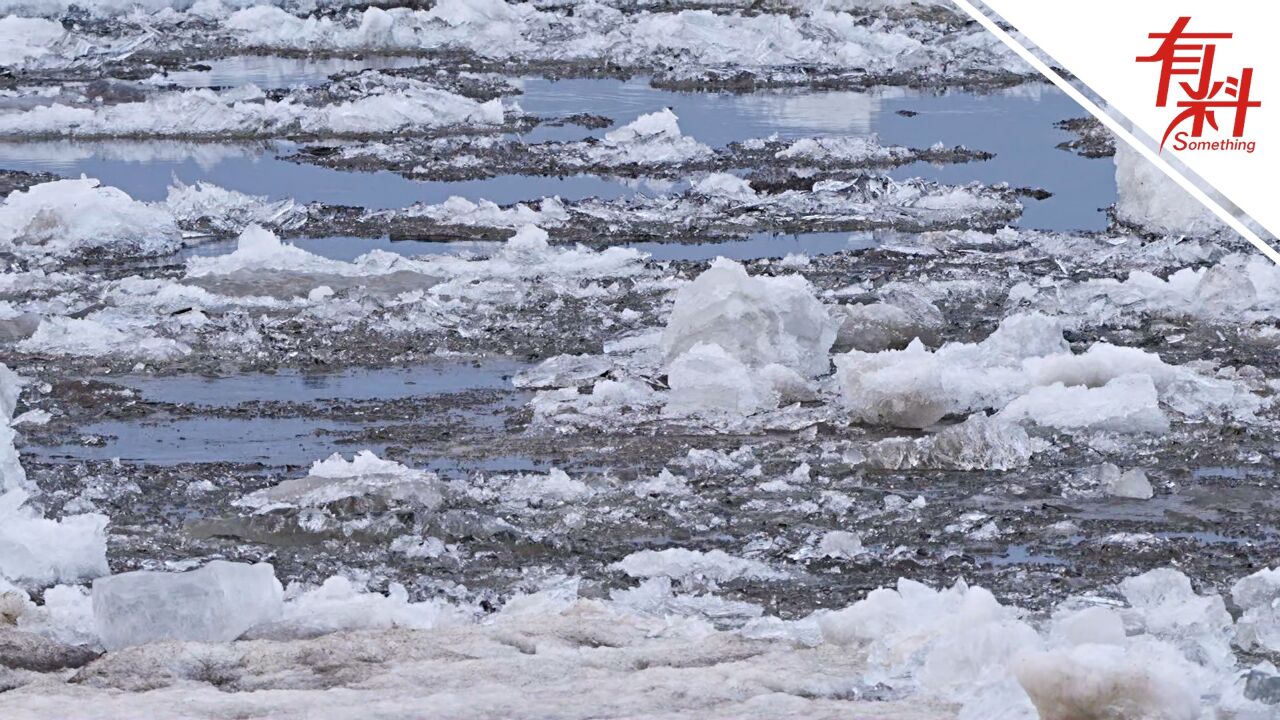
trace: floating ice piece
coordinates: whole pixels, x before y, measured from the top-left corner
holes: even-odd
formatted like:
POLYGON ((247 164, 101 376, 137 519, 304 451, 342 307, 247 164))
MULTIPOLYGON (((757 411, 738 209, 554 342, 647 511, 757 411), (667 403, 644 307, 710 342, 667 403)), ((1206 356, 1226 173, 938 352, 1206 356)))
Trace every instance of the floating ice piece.
POLYGON ((1136 225, 1147 231, 1159 234, 1209 235, 1225 229, 1224 225, 1206 208, 1146 159, 1123 143, 1117 143, 1115 156, 1117 193, 1115 212, 1118 220, 1136 225))
POLYGON ((825 160, 837 160, 845 162, 891 162, 909 156, 912 151, 902 146, 885 147, 880 144, 877 137, 873 136, 847 136, 803 138, 796 141, 786 148, 777 152, 775 157, 782 159, 808 160, 820 163, 825 160))
POLYGON ((299 226, 307 219, 307 208, 289 199, 271 202, 264 196, 254 196, 223 188, 202 181, 189 186, 177 181, 169 189, 165 204, 176 219, 222 232, 241 232, 251 225, 269 226, 279 229, 291 229, 299 226))
POLYGON ((381 459, 369 450, 361 450, 348 462, 339 452, 313 464, 307 476, 284 481, 274 486, 250 494, 236 501, 237 505, 252 508, 259 513, 281 508, 317 508, 346 500, 358 500, 401 503, 429 509, 437 508, 444 498, 435 474, 411 469, 397 462, 381 459))
POLYGON ((691 187, 692 191, 705 196, 724 198, 739 202, 752 202, 758 199, 758 195, 746 179, 733 174, 716 172, 708 174, 694 182, 691 187))
POLYGON ((1075 318, 1079 322, 1090 325, 1134 325, 1151 316, 1217 319, 1238 322, 1257 322, 1280 317, 1280 266, 1259 255, 1231 254, 1208 267, 1178 269, 1163 279, 1148 271, 1134 270, 1123 281, 1111 278, 1093 279, 1077 283, 1057 283, 1052 287, 1035 288, 1025 284, 1010 293, 1044 311, 1075 318))
POLYGON ((1017 424, 976 412, 961 423, 947 427, 932 435, 916 439, 892 438, 876 442, 865 450, 866 462, 873 467, 898 470, 919 468, 953 470, 1009 470, 1027 466, 1033 454, 1045 448, 1044 442, 1034 440, 1017 424))
POLYGON ((1133 468, 1122 473, 1112 482, 1103 488, 1107 494, 1116 497, 1147 500, 1153 497, 1154 493, 1152 485, 1147 478, 1144 470, 1140 468, 1133 468))
POLYGON ((92 318, 49 317, 42 320, 34 333, 16 345, 20 351, 38 353, 43 352, 84 357, 120 356, 162 361, 183 357, 191 352, 190 347, 180 341, 153 336, 145 327, 128 327, 124 329, 92 318))
POLYGON ((522 474, 512 477, 503 492, 503 499, 515 501, 537 506, 544 506, 562 504, 584 499, 593 494, 592 488, 584 482, 573 478, 559 468, 552 468, 545 474, 522 474))
POLYGON ((1171 568, 1159 568, 1121 581, 1119 589, 1132 608, 1125 612, 1126 626, 1132 629, 1136 627, 1177 647, 1184 657, 1200 666, 1215 670, 1227 669, 1234 665, 1235 659, 1230 647, 1232 619, 1219 595, 1201 595, 1194 593, 1188 576, 1171 568))
POLYGON ((651 550, 637 551, 611 566, 632 577, 641 578, 665 577, 686 582, 708 581, 714 584, 741 578, 760 580, 773 580, 787 578, 786 574, 759 561, 735 557, 720 550, 703 552, 681 548, 671 548, 659 551, 651 550))
POLYGON ((1226 415, 1248 422, 1263 402, 1244 385, 1226 379, 1205 377, 1189 369, 1166 364, 1156 355, 1100 342, 1078 356, 1069 352, 1059 321, 1037 314, 1007 317, 993 334, 980 343, 948 343, 932 353, 917 340, 901 351, 864 352, 854 351, 836 357, 836 379, 845 403, 856 419, 904 427, 926 428, 946 416, 986 408, 1002 408, 1001 417, 1008 420, 1024 419, 1070 431, 1163 432, 1168 428, 1162 405, 1192 419, 1226 415))
POLYGON ((960 583, 939 592, 914 581, 899 579, 896 589, 883 588, 870 592, 865 599, 841 610, 820 615, 817 619, 825 642, 864 648, 869 666, 863 681, 889 682, 897 686, 910 679, 925 691, 962 702, 1000 688, 1007 676, 1007 668, 1019 654, 1040 649, 1043 642, 1035 630, 1019 619, 1019 610, 1001 605, 988 591, 960 583))
POLYGON ((862 544, 861 537, 856 533, 844 531, 829 531, 823 535, 817 547, 817 553, 819 557, 830 558, 853 559, 866 552, 862 544))
POLYGON ((344 276, 370 274, 367 269, 356 264, 322 257, 281 241, 273 232, 255 224, 248 227, 238 236, 236 251, 225 255, 206 257, 193 257, 187 261, 187 277, 203 277, 213 275, 229 275, 239 271, 250 272, 284 271, 289 273, 344 276))
POLYGON ((72 180, 61 180, 35 185, 27 190, 12 192, 0 206, 0 241, 7 249, 18 254, 64 256, 94 248, 108 253, 152 255, 175 250, 181 245, 180 233, 171 215, 165 209, 134 200, 117 188, 101 186, 96 179, 83 178, 72 180))
POLYGON ((66 516, 59 520, 46 519, 25 505, 28 495, 23 489, 13 489, 0 495, 0 577, 27 587, 42 586, 60 582, 76 582, 101 576, 109 572, 106 560, 106 529, 108 517, 96 513, 66 516))
POLYGON ((110 651, 130 646, 162 641, 228 642, 239 637, 252 627, 277 620, 283 612, 283 591, 270 564, 262 563, 253 565, 216 560, 197 570, 180 573, 137 571, 99 578, 94 581, 92 595, 95 624, 103 645, 110 651))
POLYGON ((517 204, 508 208, 504 208, 488 200, 473 201, 452 195, 443 203, 427 205, 415 204, 404 211, 405 215, 411 217, 425 217, 455 225, 509 228, 518 228, 527 225, 536 225, 543 228, 555 227, 568 220, 569 215, 558 197, 544 198, 539 202, 536 209, 530 204, 517 204))
POLYGON ((713 156, 711 148, 681 133, 676 115, 669 108, 659 111, 641 116, 630 123, 607 133, 602 143, 590 146, 586 151, 585 158, 588 162, 614 165, 635 164, 641 165, 679 163, 713 156))
POLYGON ((837 325, 825 307, 814 296, 808 282, 801 276, 770 277, 750 276, 739 263, 719 257, 708 269, 676 293, 674 306, 661 340, 661 347, 668 361, 672 361, 699 343, 714 343, 749 368, 779 363, 808 377, 827 373, 831 364, 827 354, 835 339, 837 325))
POLYGON ((513 379, 513 384, 519 388, 547 388, 580 387, 590 385, 610 371, 613 366, 613 361, 604 355, 558 355, 547 359, 532 368, 520 372, 513 379))
POLYGON ((21 137, 39 136, 92 137, 274 137, 297 134, 355 135, 401 133, 431 130, 449 126, 496 126, 504 122, 507 110, 500 99, 482 103, 408 78, 398 78, 381 85, 366 83, 367 94, 354 99, 325 105, 309 105, 293 95, 278 100, 267 98, 258 87, 250 85, 224 91, 201 89, 162 92, 141 101, 80 108, 56 103, 0 116, 0 136, 21 137))

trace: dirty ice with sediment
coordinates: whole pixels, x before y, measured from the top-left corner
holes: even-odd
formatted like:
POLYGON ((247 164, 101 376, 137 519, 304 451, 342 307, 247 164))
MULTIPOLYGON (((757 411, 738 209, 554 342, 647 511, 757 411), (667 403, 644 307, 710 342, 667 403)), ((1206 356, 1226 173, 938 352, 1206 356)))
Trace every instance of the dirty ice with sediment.
POLYGON ((0 660, 0 718, 857 717, 911 720, 1259 720, 1280 715, 1280 503, 1277 498, 1280 273, 947 2, 924 0, 593 2, 458 0, 378 6, 334 0, 0 1, 0 660))

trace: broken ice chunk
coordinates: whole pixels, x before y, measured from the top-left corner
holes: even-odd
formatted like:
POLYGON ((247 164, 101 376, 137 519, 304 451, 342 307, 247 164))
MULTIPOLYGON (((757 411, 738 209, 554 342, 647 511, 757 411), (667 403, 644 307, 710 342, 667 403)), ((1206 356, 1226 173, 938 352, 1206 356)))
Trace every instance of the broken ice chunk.
POLYGON ((1224 228, 1223 223, 1150 162, 1123 143, 1118 143, 1114 160, 1116 168, 1117 200, 1114 213, 1120 221, 1138 226, 1149 232, 1161 234, 1205 236, 1224 228))
POLYGON ((67 516, 59 520, 46 519, 25 505, 28 496, 24 490, 14 489, 0 496, 0 579, 7 579, 19 585, 32 586, 48 585, 57 582, 74 582, 107 574, 105 530, 109 518, 97 513, 67 516))
POLYGON ((604 355, 558 355, 547 359, 532 368, 522 371, 514 377, 513 384, 519 388, 556 388, 589 386, 610 371, 613 366, 612 360, 604 355))
POLYGON ((918 468, 956 470, 1008 470, 1026 466, 1033 454, 1041 449, 1041 442, 1031 439, 1024 430, 1015 424, 976 413, 962 423, 948 427, 932 435, 919 439, 891 438, 877 442, 868 447, 865 454, 867 464, 873 467, 896 470, 918 468))
POLYGON ((270 564, 261 563, 253 565, 223 561, 213 561, 200 569, 182 573, 135 571, 94 580, 92 597, 95 624, 103 645, 109 650, 160 641, 228 642, 239 637, 253 626, 279 619, 283 609, 283 590, 270 564))
POLYGON ((1082 644, 1070 648, 1024 655, 1012 668, 1020 684, 1030 697, 1041 720, 1149 718, 1163 720, 1194 720, 1200 716, 1198 699, 1189 687, 1186 664, 1180 658, 1159 652, 1160 647, 1141 647, 1129 649, 1107 644, 1082 644))
POLYGON ((149 255, 172 251, 181 246, 180 232, 167 209, 134 200, 118 188, 101 186, 97 179, 83 178, 72 180, 61 180, 34 185, 27 190, 11 193, 0 206, 0 244, 15 254, 64 256, 93 249, 104 249, 112 252, 149 255))
POLYGON ((1154 495, 1152 485, 1148 480, 1144 471, 1140 468, 1134 468, 1123 473, 1111 483, 1104 488, 1108 495, 1118 497, 1136 499, 1150 499, 1154 495))
POLYGON ((315 461, 307 476, 284 481, 274 486, 252 493, 237 501, 237 505, 253 508, 260 513, 281 508, 318 508, 345 501, 384 503, 395 502, 430 508, 438 507, 443 499, 435 474, 415 470, 396 462, 381 459, 368 450, 361 450, 349 462, 336 452, 323 461, 315 461))
POLYGON ((884 301, 865 305, 845 305, 840 308, 843 313, 835 346, 837 350, 846 351, 851 349, 867 352, 876 352, 889 349, 901 349, 917 338, 928 345, 936 345, 944 323, 942 315, 938 308, 928 301, 906 293, 896 293, 884 301))
POLYGON ((1067 431, 1080 430, 1162 434, 1169 430, 1169 421, 1159 406, 1156 388, 1150 377, 1145 375, 1127 375, 1110 381, 1101 387, 1065 386, 1060 382, 1043 387, 1037 387, 1010 402, 1000 414, 1001 418, 1009 421, 1026 420, 1042 425, 1067 431))
POLYGON ((674 306, 661 340, 661 346, 668 363, 700 343, 714 343, 742 364, 753 368, 776 363, 808 376, 824 375, 830 368, 828 353, 835 339, 837 325, 823 304, 816 299, 807 280, 798 275, 775 277, 750 276, 739 263, 719 257, 708 269, 676 293, 674 306))
POLYGON ((631 577, 640 578, 667 577, 687 583, 705 581, 713 584, 743 578, 761 580, 784 579, 786 574, 759 561, 732 556, 721 550, 713 550, 705 552, 679 548, 671 548, 663 550, 646 550, 632 553, 612 566, 631 577))
POLYGON ((853 559, 865 552, 860 536, 856 533, 844 531, 830 531, 823 535, 817 547, 818 557, 830 558, 853 559))
POLYGON ((1239 580, 1232 586, 1231 595, 1236 605, 1244 611, 1236 625, 1235 643, 1244 650, 1260 647, 1272 652, 1280 652, 1280 569, 1265 569, 1239 580))

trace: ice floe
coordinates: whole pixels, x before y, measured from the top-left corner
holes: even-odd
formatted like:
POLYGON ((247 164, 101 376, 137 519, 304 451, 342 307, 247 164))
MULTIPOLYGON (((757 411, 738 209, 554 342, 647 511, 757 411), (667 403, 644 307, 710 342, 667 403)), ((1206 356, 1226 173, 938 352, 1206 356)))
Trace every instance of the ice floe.
POLYGON ((88 107, 53 104, 24 111, 0 114, 0 136, 23 137, 72 137, 76 138, 145 137, 149 138, 182 137, 245 138, 303 135, 368 135, 435 130, 452 126, 500 127, 510 109, 500 99, 480 102, 411 79, 399 78, 380 84, 366 83, 363 93, 351 99, 311 105, 302 97, 271 98, 252 85, 221 91, 206 89, 160 92, 139 101, 88 107))
POLYGON ((1081 354, 1071 354, 1062 334, 1062 323, 1041 314, 1007 317, 993 334, 979 343, 949 343, 932 352, 915 340, 906 349, 867 353, 856 350, 836 357, 837 377, 846 406, 858 419, 904 427, 926 428, 950 414, 965 414, 981 408, 996 408, 1006 420, 1024 419, 1065 430, 1101 430, 1160 433, 1167 429, 1166 406, 1188 417, 1251 417, 1264 401, 1241 385, 1164 363, 1158 356, 1136 349, 1097 343, 1081 354))

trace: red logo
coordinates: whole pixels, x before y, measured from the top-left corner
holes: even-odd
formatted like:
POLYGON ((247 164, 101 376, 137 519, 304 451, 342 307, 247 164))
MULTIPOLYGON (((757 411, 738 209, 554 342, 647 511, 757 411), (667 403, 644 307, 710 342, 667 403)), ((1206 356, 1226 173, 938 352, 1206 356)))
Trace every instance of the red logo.
POLYGON ((1156 105, 1163 108, 1168 106, 1171 90, 1181 98, 1175 104, 1180 111, 1169 124, 1161 141, 1161 151, 1172 134, 1175 150, 1242 150, 1252 154, 1256 142, 1244 139, 1245 122, 1249 108, 1261 107, 1261 102, 1250 98, 1253 68, 1243 68, 1238 74, 1215 80, 1213 72, 1218 40, 1233 38, 1232 32, 1187 32, 1191 17, 1180 17, 1168 32, 1149 34, 1149 38, 1162 41, 1153 55, 1136 57, 1137 62, 1160 62, 1160 77, 1156 105), (1206 124, 1215 131, 1223 132, 1218 123, 1218 111, 1233 111, 1230 138, 1202 142, 1206 124), (1190 131, 1174 131, 1190 120, 1190 131), (1189 80, 1179 80, 1173 88, 1175 76, 1188 76, 1189 80))

